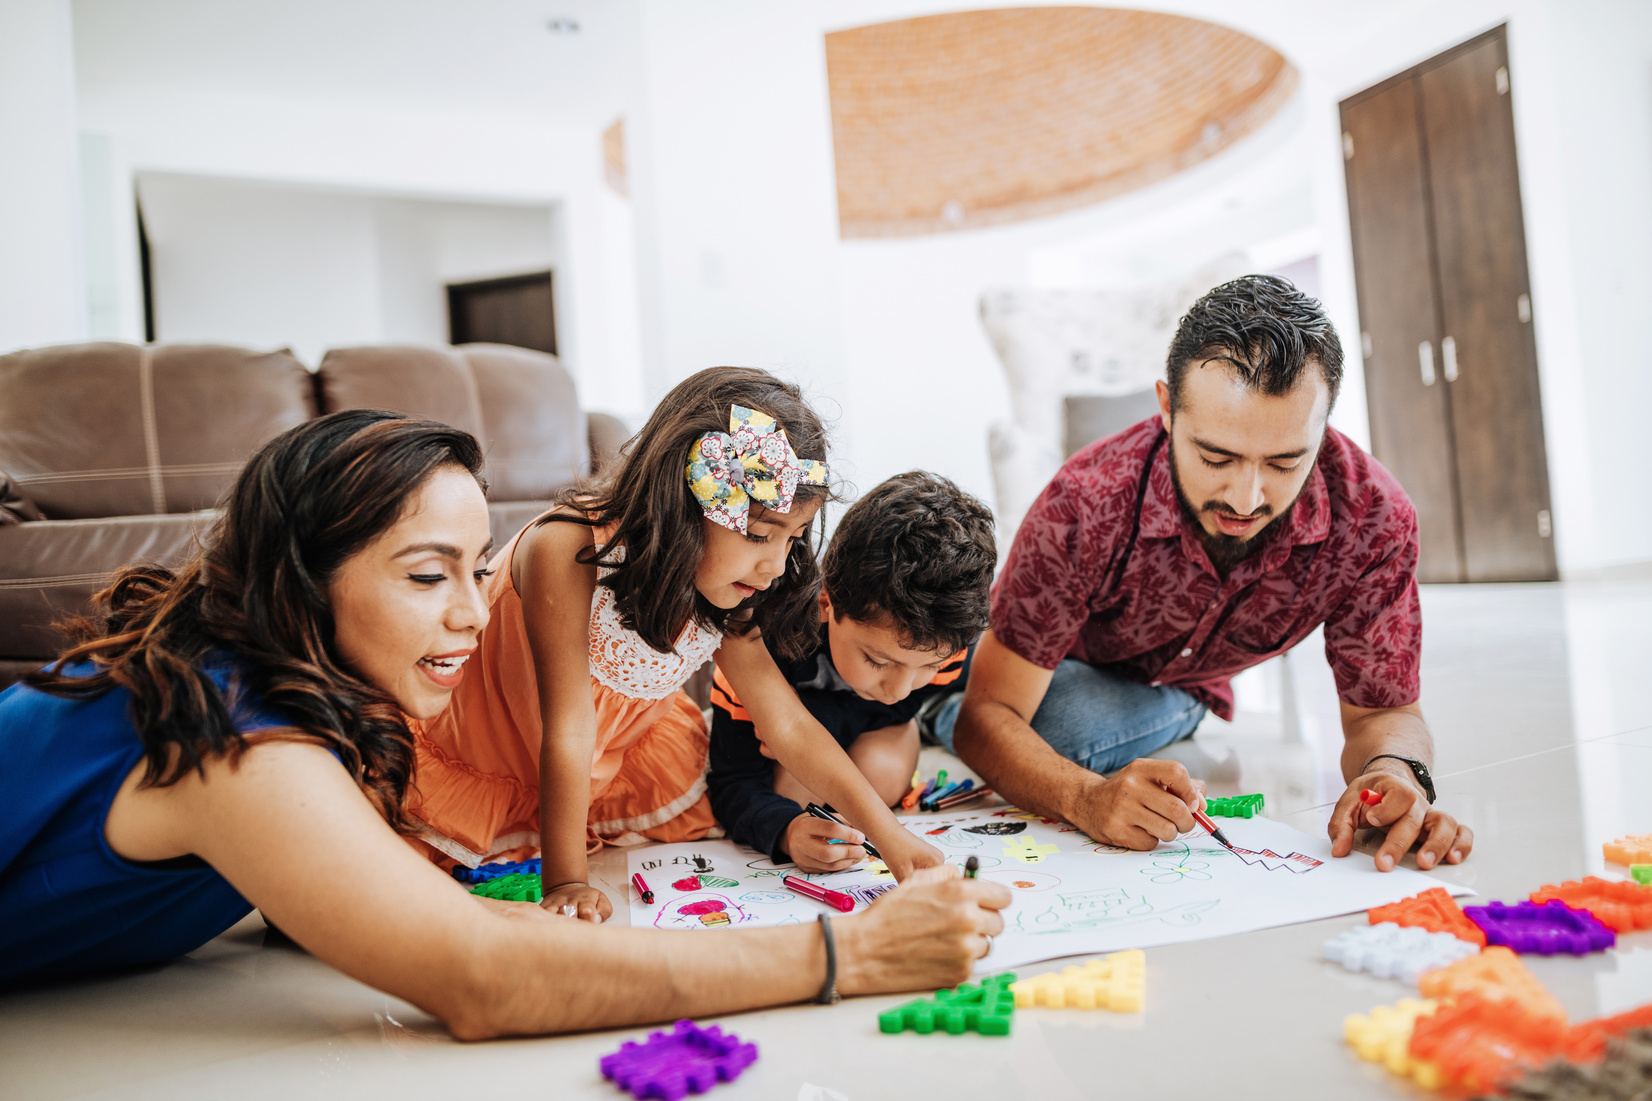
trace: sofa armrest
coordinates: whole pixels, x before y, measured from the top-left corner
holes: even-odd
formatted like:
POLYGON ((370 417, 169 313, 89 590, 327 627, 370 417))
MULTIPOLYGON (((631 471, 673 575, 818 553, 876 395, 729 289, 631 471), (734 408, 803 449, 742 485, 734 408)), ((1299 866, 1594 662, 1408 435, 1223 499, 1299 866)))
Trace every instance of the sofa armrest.
POLYGON ((617 458, 632 434, 623 421, 612 415, 599 412, 587 412, 587 430, 591 461, 590 468, 592 477, 600 476, 608 464, 617 458))

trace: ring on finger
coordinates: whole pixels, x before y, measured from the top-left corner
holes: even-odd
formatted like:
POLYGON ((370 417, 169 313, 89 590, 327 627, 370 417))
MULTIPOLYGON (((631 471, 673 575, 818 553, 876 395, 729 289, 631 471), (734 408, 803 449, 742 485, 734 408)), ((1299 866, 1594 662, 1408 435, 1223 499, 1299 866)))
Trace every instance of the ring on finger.
POLYGON ((982 934, 987 943, 986 951, 978 958, 984 959, 992 953, 994 945, 994 939, 992 935, 982 934))

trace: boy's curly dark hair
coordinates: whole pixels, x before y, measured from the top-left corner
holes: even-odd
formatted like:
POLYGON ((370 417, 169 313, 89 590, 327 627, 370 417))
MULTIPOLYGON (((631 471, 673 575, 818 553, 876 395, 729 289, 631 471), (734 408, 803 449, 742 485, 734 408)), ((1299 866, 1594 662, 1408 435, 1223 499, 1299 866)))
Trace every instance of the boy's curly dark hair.
POLYGON ((990 589, 997 559, 993 514, 988 507, 946 478, 925 471, 912 471, 887 479, 853 505, 837 525, 823 560, 824 583, 836 618, 848 617, 861 622, 888 621, 900 634, 903 647, 951 654, 972 645, 989 625, 990 589))

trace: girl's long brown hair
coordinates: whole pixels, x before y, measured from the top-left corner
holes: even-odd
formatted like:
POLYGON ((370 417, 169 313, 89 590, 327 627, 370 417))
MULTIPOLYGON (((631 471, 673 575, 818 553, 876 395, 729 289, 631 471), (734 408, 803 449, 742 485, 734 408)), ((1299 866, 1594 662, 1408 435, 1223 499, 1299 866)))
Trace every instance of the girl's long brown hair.
MULTIPOLYGON (((539 524, 560 521, 616 527, 606 547, 582 550, 578 560, 612 569, 600 583, 612 589, 621 623, 657 651, 670 652, 691 619, 706 627, 739 636, 760 628, 764 639, 786 658, 800 658, 818 646, 820 574, 816 554, 825 516, 817 517, 816 533, 796 541, 789 551, 785 572, 766 589, 730 611, 715 607, 697 592, 694 575, 704 551, 704 513, 685 476, 692 448, 705 432, 729 432, 731 406, 738 405, 773 416, 799 457, 826 460, 826 430, 797 387, 759 369, 715 366, 688 377, 667 394, 606 476, 563 492, 557 502, 567 507, 539 519, 539 524), (623 561, 615 560, 609 549, 624 545, 623 561)), ((827 486, 798 485, 793 508, 831 496, 827 486)))
POLYGON ((291 429, 262 448, 242 470, 202 551, 175 573, 157 566, 127 567, 97 597, 104 614, 66 625, 77 643, 48 668, 24 678, 34 689, 65 698, 95 698, 118 686, 131 692, 131 717, 146 752, 145 784, 166 787, 217 757, 237 758, 249 745, 233 718, 254 706, 334 752, 390 824, 405 829, 401 805, 413 772, 413 749, 406 720, 393 698, 346 667, 333 645, 335 625, 326 587, 340 566, 398 520, 409 502, 436 469, 456 465, 479 477, 483 454, 473 436, 445 425, 388 412, 357 410, 327 415, 291 429), (205 666, 223 653, 236 668, 227 699, 205 666), (68 672, 69 665, 91 662, 90 675, 68 672))

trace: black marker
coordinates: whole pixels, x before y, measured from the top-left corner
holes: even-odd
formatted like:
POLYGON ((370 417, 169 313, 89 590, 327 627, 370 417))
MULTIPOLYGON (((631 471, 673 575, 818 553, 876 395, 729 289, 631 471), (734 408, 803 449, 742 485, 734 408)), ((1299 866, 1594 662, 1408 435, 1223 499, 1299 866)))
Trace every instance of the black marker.
MULTIPOLYGON (((804 808, 807 813, 815 817, 842 825, 848 824, 817 804, 811 802, 804 808)), ((881 860, 881 856, 877 849, 869 842, 864 840, 861 844, 865 852, 874 859, 881 860)))
POLYGON ((970 879, 976 879, 979 868, 979 860, 975 855, 971 855, 967 859, 964 866, 964 877, 970 879))

